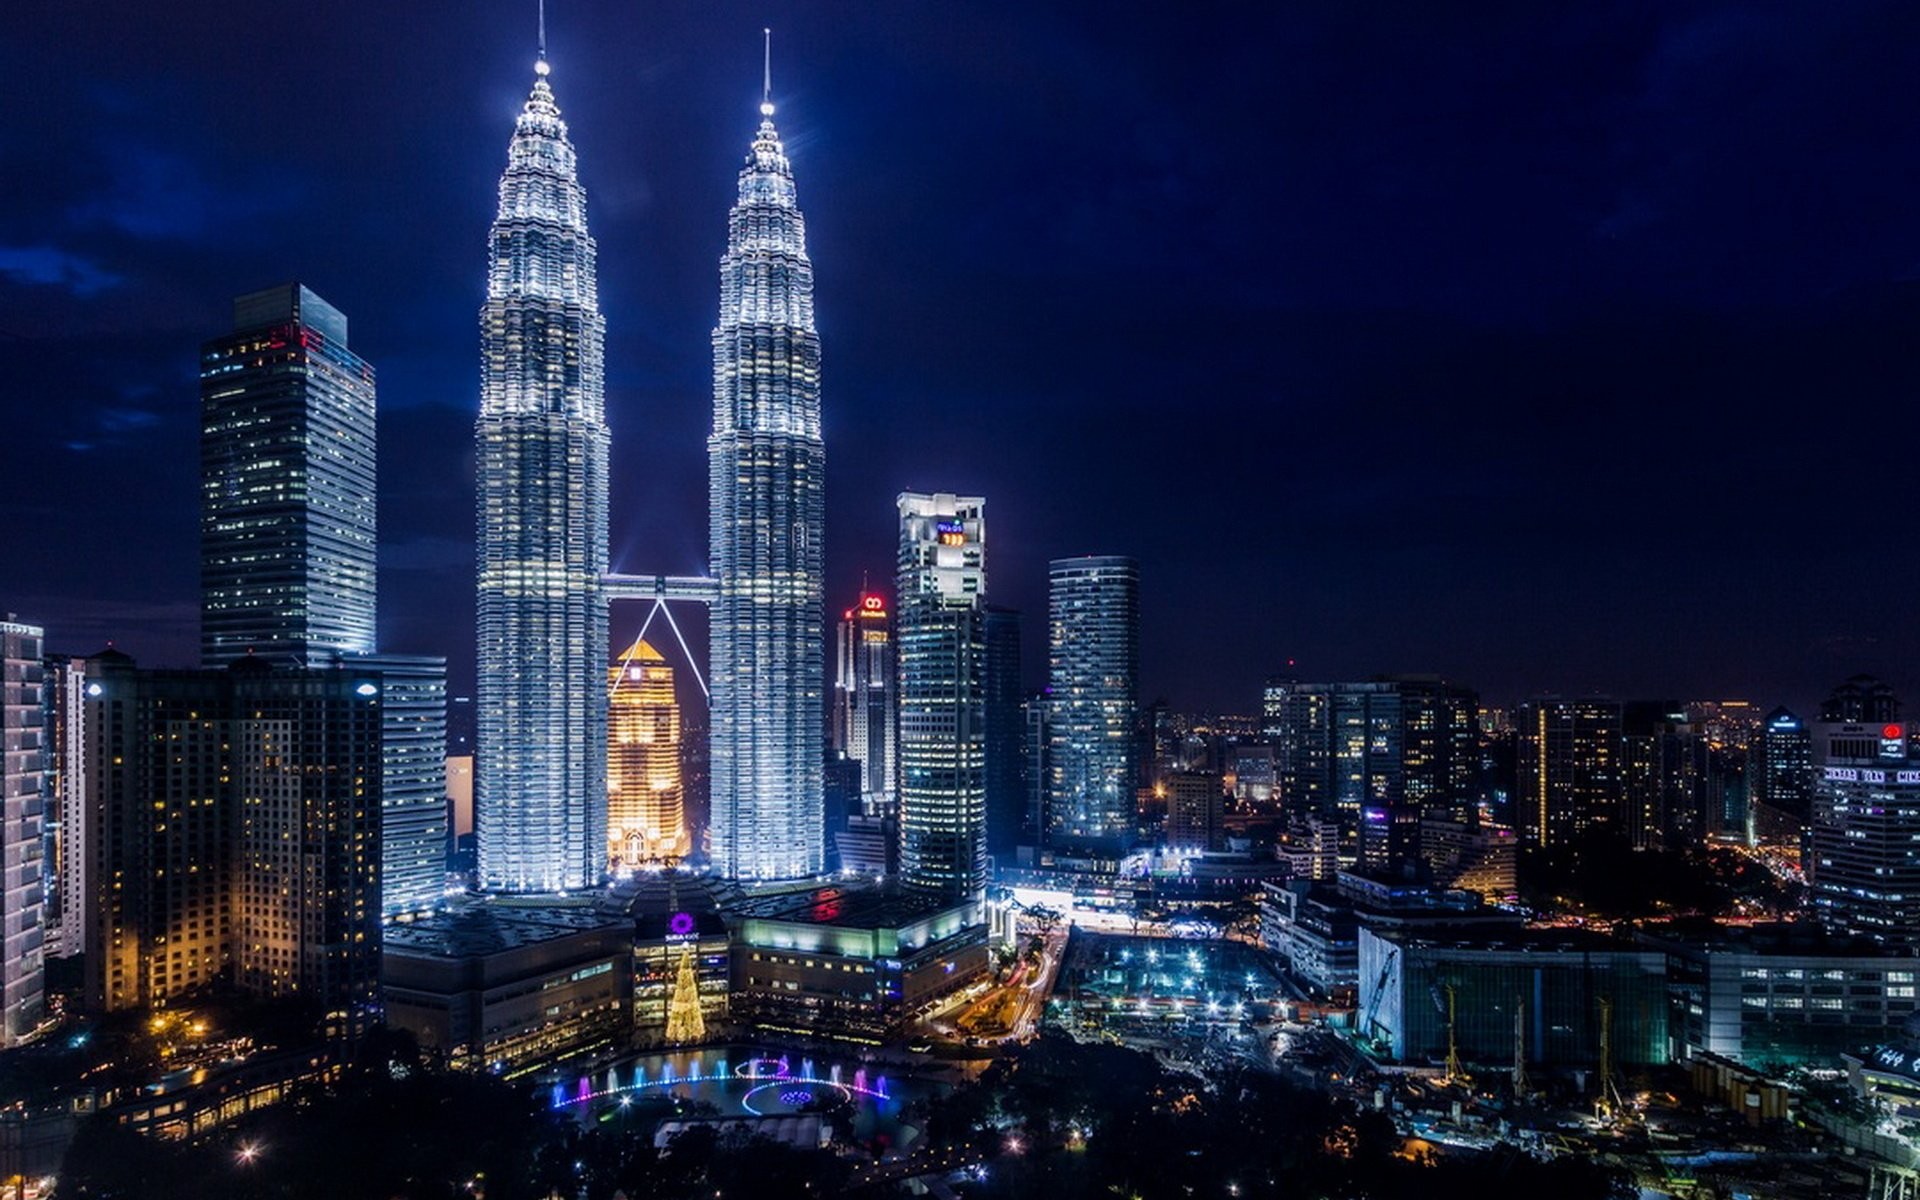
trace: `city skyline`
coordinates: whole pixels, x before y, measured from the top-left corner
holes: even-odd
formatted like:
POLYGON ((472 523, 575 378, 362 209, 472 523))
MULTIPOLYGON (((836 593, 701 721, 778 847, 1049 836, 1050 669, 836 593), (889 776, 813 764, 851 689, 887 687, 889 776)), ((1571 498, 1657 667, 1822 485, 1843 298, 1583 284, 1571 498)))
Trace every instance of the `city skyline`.
MULTIPOLYGON (((1064 17, 1015 31, 988 18, 796 15, 776 30, 804 123, 787 132, 817 201, 834 382, 827 580, 835 596, 888 562, 887 499, 911 477, 939 477, 998 498, 997 596, 1025 613, 1030 683, 1048 558, 1111 548, 1136 556, 1156 585, 1143 599, 1143 700, 1165 694, 1180 708, 1254 710, 1260 679, 1294 659, 1308 678, 1437 671, 1500 701, 1535 692, 1748 697, 1805 712, 1831 682, 1864 669, 1910 689, 1918 661, 1900 563, 1864 594, 1854 583, 1879 565, 1865 527, 1821 534, 1810 513, 1846 477, 1838 459, 1783 453, 1777 431, 1821 394, 1872 406, 1911 391, 1914 369, 1892 335, 1910 317, 1913 234, 1874 197, 1915 170, 1912 139, 1881 119, 1909 62, 1908 18, 1881 6, 1750 20, 1711 4, 1615 22, 1584 58, 1553 48, 1577 17, 1532 17, 1539 62, 1496 56, 1498 89, 1458 73, 1514 24, 1426 17, 1431 55, 1384 52, 1409 78, 1345 112, 1327 98, 1377 78, 1379 18, 1314 11, 1269 15, 1259 61, 1312 62, 1251 103, 1239 83, 1180 90, 1195 55, 1142 50, 1152 19, 1130 10, 1062 41, 1064 17), (1714 146, 1723 172, 1850 221, 1799 221, 1769 207, 1711 229, 1728 184, 1657 156, 1594 181, 1554 147, 1570 125, 1611 146, 1643 127, 1657 111, 1662 152, 1714 146), (1230 301, 1270 277, 1283 294, 1210 330, 1127 288, 1114 308, 1141 354, 1069 382, 1052 361, 1096 362, 1102 341, 1077 315, 1126 267, 1178 299, 1217 283, 1230 301), (1086 422, 1095 393, 1140 414, 1166 393, 1210 396, 1207 427, 1134 449, 1086 422), (1777 151, 1729 107, 1742 82, 1798 40, 1846 50, 1770 78, 1770 103, 1801 115, 1777 151), (1003 306, 964 324, 987 367, 914 369, 909 321, 1003 306), (1056 48, 1066 87, 956 61, 953 49, 1009 34, 1056 48), (1247 358, 1212 353, 1257 316, 1284 368, 1275 383, 1244 386, 1247 358), (1211 219, 1180 198, 1214 193, 1234 149, 1258 131, 1274 146, 1211 219), (1431 149, 1375 127, 1425 86, 1453 98, 1417 125, 1441 135, 1431 149), (1202 538, 1149 507, 1161 489, 1117 486, 1129 473, 1159 479, 1219 529, 1202 538), (1004 392, 970 429, 916 436, 959 398, 1004 392), (1068 465, 1072 499, 1060 505, 1022 482, 1045 454, 1068 465), (1098 114, 1118 132, 1092 157, 1057 155, 1098 114), (1404 218, 1377 253, 1338 258, 1390 216, 1404 218), (896 104, 835 82, 853 68, 872 73, 896 104), (1462 151, 1486 182, 1447 175, 1435 155, 1462 151), (1471 234, 1491 265, 1461 264, 1445 248, 1471 234), (1029 202, 1002 199, 1021 177, 1041 181, 1029 202), (1253 227, 1286 229, 1271 245, 1237 237, 1253 227), (869 167, 880 150, 909 156, 894 170, 869 167), (979 151, 989 117, 1004 154, 979 151), (902 134, 928 121, 932 150, 902 134), (1527 213, 1510 235, 1488 217, 1527 213), (1356 163, 1345 140, 1382 147, 1356 163), (1517 125, 1528 100, 1550 119, 1517 125)), ((21 499, 73 553, 4 568, 10 608, 48 629, 49 649, 91 654, 109 636, 147 662, 190 661, 192 493, 172 449, 192 434, 191 351, 232 294, 299 276, 355 317, 355 348, 382 372, 383 446, 420 469, 384 500, 383 645, 467 663, 463 619, 432 602, 469 563, 460 428, 471 409, 472 248, 487 219, 480 195, 533 40, 509 18, 435 28, 467 50, 429 80, 391 69, 440 12, 391 16, 392 37, 294 77, 340 112, 311 149, 331 165, 355 138, 355 181, 328 182, 245 132, 252 121, 311 126, 303 98, 229 52, 218 82, 159 84, 154 64, 241 36, 188 9, 178 28, 94 28, 90 73, 31 59, 12 77, 29 115, 57 102, 76 133, 72 162, 47 171, 46 196, 5 201, 15 236, 0 259, 0 354, 30 396, 61 377, 63 405, 28 406, 5 460, 31 496, 78 469, 127 481, 81 504, 21 499), (212 133, 110 132, 109 116, 143 99, 210 121, 212 133), (378 122, 435 130, 431 172, 412 164, 378 122), (139 605, 120 606, 102 561, 151 581, 139 605), (445 234, 378 213, 445 211, 445 234), (129 206, 143 180, 166 202, 129 206)), ((619 444, 659 451, 662 471, 615 481, 613 567, 700 571, 699 374, 729 152, 756 83, 760 13, 634 15, 585 4, 552 15, 574 109, 604 161, 583 168, 619 244, 609 402, 619 444)), ((1203 49, 1235 68, 1257 57, 1202 21, 1168 50, 1203 49)), ((11 15, 38 24, 9 45, 80 44, 62 15, 11 15)), ((1896 505, 1890 483, 1867 477, 1853 491, 1863 511, 1896 505)), ((1912 418, 1883 402, 1893 438, 1912 418)), ((30 167, 49 147, 19 143, 30 167)))

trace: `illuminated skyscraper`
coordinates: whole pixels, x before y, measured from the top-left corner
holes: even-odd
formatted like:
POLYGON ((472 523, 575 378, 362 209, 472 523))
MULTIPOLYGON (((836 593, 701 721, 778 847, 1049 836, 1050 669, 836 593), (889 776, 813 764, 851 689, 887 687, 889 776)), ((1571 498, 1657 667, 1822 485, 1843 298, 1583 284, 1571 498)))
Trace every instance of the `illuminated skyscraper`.
POLYGON ((1049 843, 1063 852, 1107 856, 1123 852, 1133 840, 1136 778, 1134 731, 1138 669, 1138 565, 1128 557, 1098 556, 1054 560, 1050 565, 1049 644, 1049 843))
POLYGON ((84 733, 86 659, 63 655, 48 655, 44 667, 44 742, 46 749, 45 827, 48 832, 43 867, 49 877, 45 916, 45 951, 47 958, 73 958, 84 951, 85 904, 89 886, 88 852, 85 840, 85 816, 87 748, 84 733))
POLYGON ((833 734, 834 750, 858 764, 860 783, 858 789, 862 816, 892 816, 896 795, 896 699, 895 658, 889 616, 883 596, 863 591, 856 606, 846 611, 837 628, 833 734))
POLYGON ((1806 724, 1785 707, 1778 707, 1768 714, 1760 735, 1754 741, 1751 773, 1754 833, 1762 842, 1795 842, 1807 824, 1812 808, 1813 782, 1812 736, 1806 724))
POLYGON ((201 352, 202 460, 201 552, 203 666, 220 666, 246 654, 319 666, 331 653, 373 651, 376 625, 376 425, 374 369, 348 349, 347 317, 302 285, 291 283, 235 298, 232 334, 205 343, 201 352))
POLYGON ((1529 701, 1516 710, 1518 790, 1514 805, 1516 823, 1523 837, 1537 846, 1558 846, 1608 828, 1621 832, 1625 787, 1625 766, 1623 752, 1623 705, 1606 699, 1572 700, 1548 697, 1529 701))
POLYGON ((42 829, 45 758, 42 649, 43 629, 15 622, 9 613, 0 616, 0 712, 0 1049, 14 1044, 35 1032, 44 1011, 42 829))
POLYGON ((511 140, 490 241, 487 299, 482 311, 482 401, 476 432, 478 471, 478 653, 476 811, 481 883, 490 891, 541 892, 594 886, 606 866, 606 695, 607 613, 601 585, 607 566, 609 436, 603 406, 603 320, 597 305, 594 243, 587 230, 584 192, 577 178, 575 152, 549 86, 544 56, 511 140))
POLYGON ((1832 932, 1873 939, 1892 951, 1908 953, 1920 948, 1920 758, 1901 713, 1901 703, 1889 686, 1871 677, 1857 676, 1838 686, 1823 704, 1812 732, 1812 752, 1816 771, 1808 836, 1808 905, 1816 920, 1832 932))
POLYGON ((681 717, 675 690, 673 667, 645 640, 637 640, 609 670, 608 821, 608 859, 614 870, 629 870, 645 862, 684 855, 687 851, 681 759, 681 717))
POLYGON ((712 335, 715 415, 709 441, 711 566, 718 586, 711 613, 711 857, 717 874, 743 882, 814 877, 824 870, 823 807, 824 733, 823 574, 824 452, 820 426, 820 344, 814 325, 811 269, 792 171, 775 128, 769 99, 739 178, 721 270, 719 321, 712 335))
POLYGON ((901 876, 906 886, 963 899, 978 898, 986 884, 986 752, 987 634, 984 499, 950 494, 903 493, 898 499, 900 534, 897 586, 898 619, 901 876))

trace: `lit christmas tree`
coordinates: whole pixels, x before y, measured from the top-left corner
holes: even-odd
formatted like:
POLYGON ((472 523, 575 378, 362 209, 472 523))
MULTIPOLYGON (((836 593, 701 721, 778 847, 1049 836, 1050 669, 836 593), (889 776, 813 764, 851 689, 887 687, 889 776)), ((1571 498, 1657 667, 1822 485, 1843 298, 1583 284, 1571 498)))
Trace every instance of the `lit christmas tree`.
POLYGON ((699 1042, 705 1038, 705 1028, 691 949, 683 950, 669 1007, 666 1038, 670 1044, 681 1045, 699 1042))

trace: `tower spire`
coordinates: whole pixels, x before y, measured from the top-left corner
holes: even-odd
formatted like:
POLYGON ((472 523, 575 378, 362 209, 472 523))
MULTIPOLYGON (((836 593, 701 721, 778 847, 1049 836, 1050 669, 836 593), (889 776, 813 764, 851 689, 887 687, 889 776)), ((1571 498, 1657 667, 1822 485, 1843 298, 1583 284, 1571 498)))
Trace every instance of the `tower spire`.
POLYGON ((770 28, 763 28, 764 45, 763 50, 763 99, 761 110, 762 116, 771 117, 775 111, 771 98, 771 32, 770 28))
POLYGON ((549 72, 550 68, 547 61, 545 23, 544 16, 545 0, 537 0, 538 37, 536 69, 537 73, 544 76, 549 72))

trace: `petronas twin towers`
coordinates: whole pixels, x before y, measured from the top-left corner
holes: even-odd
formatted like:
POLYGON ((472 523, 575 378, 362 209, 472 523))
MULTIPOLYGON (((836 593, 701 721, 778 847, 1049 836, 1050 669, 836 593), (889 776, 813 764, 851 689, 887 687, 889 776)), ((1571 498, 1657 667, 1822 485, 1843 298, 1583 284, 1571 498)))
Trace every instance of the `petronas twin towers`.
MULTIPOLYGON (((478 734, 475 801, 482 887, 492 892, 551 892, 594 887, 606 873, 607 606, 616 582, 607 573, 609 432, 604 418, 603 325, 575 153, 554 98, 543 53, 534 87, 515 126, 491 237, 487 299, 482 311, 482 400, 476 431, 478 474, 478 734)), ((771 119, 769 99, 740 177, 721 269, 720 313, 713 335, 714 419, 709 441, 712 579, 678 580, 680 597, 704 599, 712 605, 712 859, 719 875, 747 882, 806 878, 823 871, 823 445, 820 429, 820 348, 812 313, 812 276, 791 168, 771 119)))

